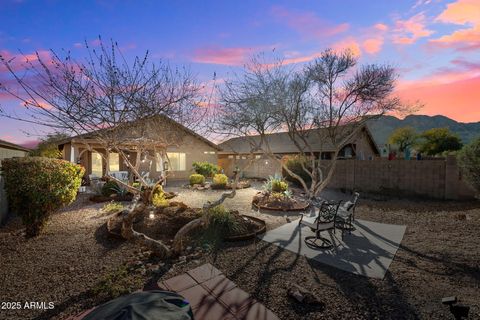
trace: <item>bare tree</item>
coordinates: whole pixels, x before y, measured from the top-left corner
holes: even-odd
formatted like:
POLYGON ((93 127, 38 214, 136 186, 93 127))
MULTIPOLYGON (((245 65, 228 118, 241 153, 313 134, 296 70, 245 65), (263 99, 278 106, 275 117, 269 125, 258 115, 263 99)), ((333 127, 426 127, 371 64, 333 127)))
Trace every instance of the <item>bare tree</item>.
POLYGON ((279 61, 272 64, 267 64, 255 57, 242 73, 226 83, 221 91, 221 106, 217 113, 214 131, 229 137, 238 136, 248 140, 251 152, 261 153, 275 161, 291 176, 301 184, 308 198, 312 198, 327 186, 333 174, 339 152, 364 126, 369 119, 377 118, 388 112, 398 112, 408 110, 398 98, 393 96, 397 75, 394 69, 387 65, 373 65, 357 66, 357 59, 350 51, 338 52, 326 49, 320 57, 301 70, 290 68, 279 61), (306 160, 301 163, 303 170, 311 182, 289 169, 283 159, 272 147, 269 133, 287 132, 289 143, 295 146, 296 153, 306 160), (330 160, 323 161, 322 154, 327 148, 334 151, 330 160))
POLYGON ((202 116, 198 107, 201 87, 195 80, 190 71, 184 68, 172 68, 167 62, 151 63, 148 52, 142 57, 136 57, 131 63, 123 56, 117 44, 112 41, 110 45, 106 45, 101 42, 99 48, 90 48, 86 42, 88 55, 85 60, 77 61, 67 51, 61 56, 52 50, 48 59, 37 53, 33 59, 25 55, 15 58, 23 60, 20 69, 18 61, 0 56, 1 62, 9 74, 14 86, 0 84, 0 89, 20 100, 25 108, 25 112, 14 113, 1 110, 2 116, 43 126, 53 130, 59 130, 73 136, 84 145, 86 151, 102 150, 101 156, 108 162, 109 152, 117 152, 141 186, 136 188, 109 175, 108 164, 106 168, 106 175, 135 194, 134 200, 123 221, 122 234, 125 238, 143 242, 161 257, 171 255, 171 249, 161 242, 150 238, 133 230, 134 217, 151 205, 153 192, 162 179, 151 185, 139 172, 141 160, 146 157, 156 159, 158 154, 165 158, 167 147, 180 145, 185 133, 177 128, 179 123, 192 129, 196 128, 202 116))

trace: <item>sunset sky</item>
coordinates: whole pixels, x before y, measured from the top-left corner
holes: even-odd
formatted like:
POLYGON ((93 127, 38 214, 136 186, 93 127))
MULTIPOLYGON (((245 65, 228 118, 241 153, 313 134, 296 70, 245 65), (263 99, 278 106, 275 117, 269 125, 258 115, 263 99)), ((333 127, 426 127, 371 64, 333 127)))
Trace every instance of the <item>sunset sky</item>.
MULTIPOLYGON (((411 101, 420 100, 424 105, 419 114, 435 115, 441 114, 462 122, 480 121, 480 0, 428 0, 376 1, 358 0, 276 1, 82 1, 0 0, 0 54, 10 59, 21 53, 31 54, 37 51, 48 57, 48 50, 71 50, 73 55, 80 58, 85 54, 84 42, 95 47, 98 35, 105 39, 115 39, 129 58, 149 50, 153 59, 166 58, 173 64, 188 65, 201 81, 211 81, 214 71, 220 79, 229 78, 253 53, 273 51, 288 63, 308 63, 326 48, 341 49, 350 47, 363 63, 387 63, 395 66, 400 74, 397 91, 400 96, 411 101)), ((18 143, 25 143, 38 138, 24 133, 39 134, 39 129, 0 117, 0 139, 18 143)), ((0 104, 7 110, 21 110, 22 106, 0 91, 0 104)), ((6 77, 4 66, 0 66, 0 81, 6 77)))

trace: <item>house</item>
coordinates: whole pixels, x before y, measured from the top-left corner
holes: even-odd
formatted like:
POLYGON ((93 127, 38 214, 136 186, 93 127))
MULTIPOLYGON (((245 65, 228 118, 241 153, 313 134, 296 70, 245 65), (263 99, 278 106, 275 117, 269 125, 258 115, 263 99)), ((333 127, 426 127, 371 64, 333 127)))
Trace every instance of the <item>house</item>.
MULTIPOLYGON (((221 151, 218 152, 219 164, 225 170, 227 174, 231 174, 235 167, 244 168, 247 162, 252 149, 255 160, 244 172, 245 176, 264 178, 277 172, 282 172, 281 166, 276 162, 263 155, 263 150, 256 150, 251 146, 259 146, 262 137, 258 136, 238 137, 232 138, 219 144, 221 151)), ((373 159, 380 156, 380 151, 373 138, 367 126, 362 126, 358 132, 343 145, 338 154, 338 159, 357 159, 364 160, 373 159)), ((263 145, 268 144, 272 153, 280 158, 300 154, 299 148, 289 136, 288 132, 279 132, 266 135, 266 139, 263 145)), ((332 159, 335 153, 335 148, 331 143, 325 142, 329 139, 321 139, 319 134, 327 129, 320 129, 320 131, 308 130, 305 135, 306 143, 300 146, 306 151, 311 150, 305 146, 308 145, 314 153, 316 157, 327 160, 332 159)))
POLYGON ((200 161, 217 162, 217 153, 220 149, 217 145, 177 122, 165 116, 158 116, 154 119, 139 120, 130 124, 125 131, 125 137, 119 147, 127 158, 115 152, 106 152, 105 145, 98 138, 98 131, 72 137, 58 142, 59 148, 63 154, 63 159, 80 164, 86 168, 86 175, 101 177, 106 173, 107 165, 110 172, 129 171, 125 161, 129 161, 134 165, 140 158, 139 172, 142 176, 155 180, 164 175, 168 170, 168 178, 173 180, 182 179, 187 179, 191 173, 193 162, 200 161), (140 136, 140 130, 145 136, 145 140, 149 141, 149 149, 143 151, 137 156, 138 143, 134 142, 135 138, 140 136))
POLYGON ((21 146, 2 140, 0 140, 0 168, 1 166, 1 162, 3 159, 17 157, 23 157, 27 156, 30 151, 30 150, 21 146))
MULTIPOLYGON (((1 169, 1 163, 3 159, 10 158, 19 157, 23 157, 27 156, 30 150, 21 146, 2 140, 0 140, 0 171, 1 169)), ((4 187, 4 179, 0 174, 0 226, 7 216, 8 212, 8 208, 7 197, 4 187)))

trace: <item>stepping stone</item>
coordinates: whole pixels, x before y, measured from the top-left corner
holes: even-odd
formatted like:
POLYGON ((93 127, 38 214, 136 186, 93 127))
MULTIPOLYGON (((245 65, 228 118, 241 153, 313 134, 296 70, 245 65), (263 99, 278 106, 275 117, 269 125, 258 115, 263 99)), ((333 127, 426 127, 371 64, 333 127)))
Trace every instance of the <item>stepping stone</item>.
POLYGON ((260 303, 257 302, 244 308, 235 314, 235 317, 239 320, 280 320, 275 314, 260 303))
POLYGON ((222 272, 209 263, 208 263, 188 271, 187 273, 194 279, 199 283, 201 283, 211 279, 217 276, 222 274, 222 272))
POLYGON ((221 274, 212 279, 206 281, 201 284, 204 287, 208 290, 214 295, 218 297, 220 295, 224 292, 228 291, 236 287, 235 283, 231 281, 222 274, 221 274))
POLYGON ((197 284, 194 279, 187 274, 186 275, 185 273, 178 276, 169 279, 163 282, 163 284, 168 290, 178 292, 192 287, 196 285, 198 285, 197 284))
POLYGON ((230 309, 231 312, 235 314, 239 312, 241 309, 246 307, 256 302, 256 300, 250 297, 248 293, 241 289, 236 287, 228 291, 223 292, 218 296, 218 300, 223 303, 226 307, 230 309))
POLYGON ((197 285, 192 287, 185 290, 179 292, 179 294, 183 296, 190 304, 192 308, 193 309, 202 304, 211 296, 210 292, 209 292, 200 285, 197 285))
POLYGON ((220 303, 214 298, 210 296, 203 301, 197 308, 193 308, 193 312, 195 320, 215 320, 213 319, 232 320, 236 318, 229 311, 229 310, 220 303))

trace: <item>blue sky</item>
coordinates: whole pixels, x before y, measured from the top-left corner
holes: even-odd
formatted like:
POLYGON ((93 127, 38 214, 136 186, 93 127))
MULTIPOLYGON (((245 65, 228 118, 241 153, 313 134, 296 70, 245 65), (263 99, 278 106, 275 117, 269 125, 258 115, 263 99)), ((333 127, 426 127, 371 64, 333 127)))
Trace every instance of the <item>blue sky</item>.
MULTIPOLYGON (((398 92, 404 99, 421 101, 426 106, 418 113, 429 114, 442 114, 465 122, 480 121, 479 101, 480 69, 480 0, 323 1, 81 1, 0 0, 0 52, 3 56, 14 57, 21 51, 26 54, 49 50, 69 50, 80 59, 85 53, 83 45, 86 40, 92 47, 100 34, 104 40, 115 39, 129 58, 149 50, 153 59, 167 58, 172 64, 188 65, 201 81, 210 81, 215 71, 220 79, 227 78, 255 53, 275 51, 275 55, 284 58, 286 63, 307 63, 327 48, 342 49, 349 48, 355 52, 362 63, 388 63, 397 67, 400 74, 398 92)), ((36 132, 23 124, 2 118, 0 122, 0 139, 21 143, 35 138, 26 136, 22 130, 36 132)), ((1 95, 0 104, 7 109, 21 108, 19 103, 1 95)), ((6 77, 0 68, 0 80, 6 77)))

